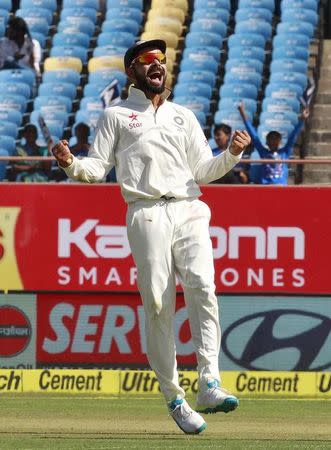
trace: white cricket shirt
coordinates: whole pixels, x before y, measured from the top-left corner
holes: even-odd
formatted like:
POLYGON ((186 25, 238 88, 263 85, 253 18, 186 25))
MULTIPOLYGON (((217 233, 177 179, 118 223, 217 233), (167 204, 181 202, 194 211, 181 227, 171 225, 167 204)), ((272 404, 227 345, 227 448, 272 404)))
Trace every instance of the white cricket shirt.
POLYGON ((166 100, 156 109, 141 90, 131 87, 127 99, 105 110, 98 122, 95 136, 87 158, 81 159, 74 158, 72 164, 64 170, 69 177, 77 181, 92 182, 102 181, 112 167, 116 167, 117 180, 121 187, 123 196, 127 203, 133 202, 139 199, 157 199, 164 195, 179 198, 199 197, 201 193, 198 184, 205 184, 221 177, 240 161, 241 155, 235 156, 227 150, 214 158, 207 140, 194 114, 186 108, 166 100))

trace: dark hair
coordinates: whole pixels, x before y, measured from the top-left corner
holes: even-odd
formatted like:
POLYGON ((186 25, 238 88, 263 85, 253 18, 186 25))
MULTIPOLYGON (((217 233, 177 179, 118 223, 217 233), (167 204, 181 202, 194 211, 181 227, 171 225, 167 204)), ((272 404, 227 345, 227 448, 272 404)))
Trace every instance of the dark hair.
POLYGON ((29 123, 27 124, 26 124, 23 130, 23 133, 25 133, 29 131, 30 130, 34 131, 37 135, 38 134, 38 130, 36 126, 37 125, 31 124, 33 123, 29 123))
POLYGON ((214 134, 219 131, 223 131, 226 135, 231 135, 232 130, 231 126, 228 125, 224 123, 219 124, 215 125, 214 130, 214 134))
POLYGON ((281 139, 282 137, 281 133, 277 132, 279 131, 273 130, 269 132, 268 132, 266 136, 266 139, 272 138, 276 138, 281 139))
POLYGON ((77 128, 80 128, 85 130, 88 135, 90 133, 90 129, 89 125, 84 122, 80 122, 74 125, 74 132, 76 132, 77 128))
POLYGON ((20 17, 16 16, 17 17, 11 17, 8 21, 6 26, 14 29, 17 31, 21 31, 25 33, 31 40, 31 37, 28 26, 24 19, 20 17))

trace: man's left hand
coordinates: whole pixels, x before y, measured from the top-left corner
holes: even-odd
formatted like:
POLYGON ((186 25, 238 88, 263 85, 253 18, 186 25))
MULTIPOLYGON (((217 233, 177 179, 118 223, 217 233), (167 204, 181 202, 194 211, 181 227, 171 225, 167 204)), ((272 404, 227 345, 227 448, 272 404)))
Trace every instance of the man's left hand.
POLYGON ((233 135, 229 148, 230 153, 236 156, 237 156, 246 149, 246 148, 251 142, 251 138, 247 131, 246 130, 240 131, 242 130, 236 130, 233 135))

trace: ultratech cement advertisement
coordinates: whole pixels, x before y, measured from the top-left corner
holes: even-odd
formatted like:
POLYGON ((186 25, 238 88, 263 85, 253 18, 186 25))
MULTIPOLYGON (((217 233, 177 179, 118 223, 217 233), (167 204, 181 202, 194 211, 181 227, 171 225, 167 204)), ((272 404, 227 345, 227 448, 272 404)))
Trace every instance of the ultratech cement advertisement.
MULTIPOLYGON (((158 382, 153 372, 149 371, 111 370, 83 370, 79 369, 73 370, 0 370, 0 394, 34 392, 32 393, 70 394, 123 395, 161 395, 158 382)), ((314 372, 265 372, 224 372, 222 378, 222 385, 239 397, 243 397, 316 398, 331 398, 331 374, 314 372)), ((189 394, 197 394, 198 382, 196 372, 179 372, 180 385, 189 394)))
MULTIPOLYGON (((2 368, 131 368, 148 368, 144 330, 145 318, 139 295, 135 294, 57 294, 20 295, 0 295, 0 362, 2 368)), ((330 349, 331 345, 331 297, 284 297, 218 296, 220 308, 220 323, 222 331, 222 346, 220 354, 220 371, 331 371, 330 349)), ((196 369, 196 361, 183 294, 178 294, 174 322, 174 330, 179 368, 196 369)), ((244 385, 252 386, 253 381, 247 381, 244 377, 239 379, 239 391, 244 385)), ((325 386, 328 382, 324 379, 320 382, 325 386)))
MULTIPOLYGON (((0 184, 0 291, 52 291, 137 292, 137 274, 128 241, 125 223, 126 207, 117 185, 51 184, 0 184), (70 198, 70 202, 64 202, 63 198, 70 198)), ((202 186, 202 199, 211 207, 210 231, 214 252, 216 290, 220 293, 247 293, 330 294, 329 257, 331 250, 331 209, 325 206, 330 204, 331 188, 305 187, 239 186, 202 186)))

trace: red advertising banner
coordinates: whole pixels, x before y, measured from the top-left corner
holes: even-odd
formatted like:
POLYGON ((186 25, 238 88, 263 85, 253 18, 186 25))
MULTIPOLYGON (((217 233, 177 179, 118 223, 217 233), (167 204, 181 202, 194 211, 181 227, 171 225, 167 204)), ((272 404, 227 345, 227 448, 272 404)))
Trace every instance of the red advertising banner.
MULTIPOLYGON (((102 292, 137 292, 136 271, 126 234, 125 220, 126 206, 116 185, 40 184, 36 185, 4 184, 0 185, 0 290, 102 292)), ((214 248, 216 292, 247 293, 259 293, 327 294, 331 293, 331 283, 329 275, 331 246, 331 188, 325 187, 204 186, 202 199, 209 205, 212 211, 210 230, 214 248)))
MULTIPOLYGON (((37 298, 37 359, 39 367, 51 366, 62 367, 123 367, 138 367, 147 366, 146 347, 144 331, 145 327, 145 317, 139 294, 84 295, 74 294, 39 294, 37 298)), ((177 298, 174 326, 178 361, 181 365, 196 366, 196 360, 192 343, 187 313, 182 295, 177 298)))

